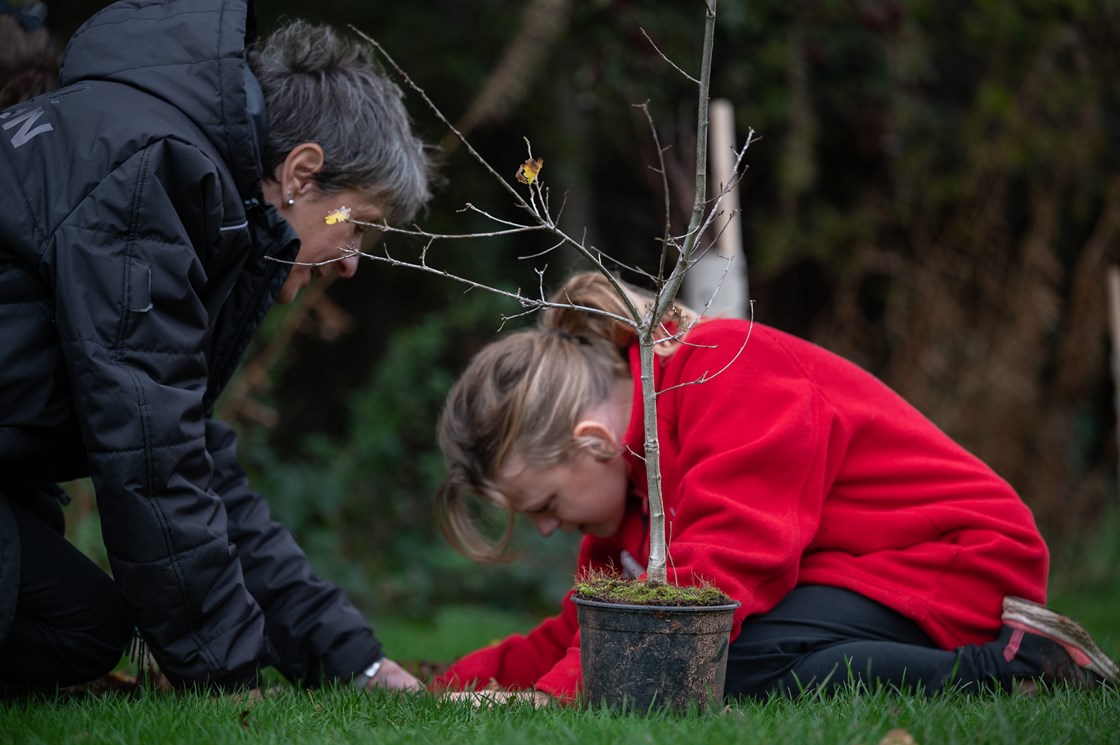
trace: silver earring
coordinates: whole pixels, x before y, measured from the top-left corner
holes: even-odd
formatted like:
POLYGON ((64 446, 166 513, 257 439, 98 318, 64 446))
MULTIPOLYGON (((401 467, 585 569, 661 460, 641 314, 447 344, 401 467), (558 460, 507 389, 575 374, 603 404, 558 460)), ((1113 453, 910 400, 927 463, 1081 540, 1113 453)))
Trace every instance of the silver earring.
POLYGON ((295 204, 295 200, 292 195, 292 192, 289 191, 287 194, 286 206, 292 206, 295 204))

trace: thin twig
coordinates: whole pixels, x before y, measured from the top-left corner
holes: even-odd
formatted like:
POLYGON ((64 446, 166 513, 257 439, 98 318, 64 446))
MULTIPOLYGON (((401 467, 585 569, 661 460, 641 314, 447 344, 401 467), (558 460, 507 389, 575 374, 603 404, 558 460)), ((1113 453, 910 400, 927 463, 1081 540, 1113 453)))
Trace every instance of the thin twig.
POLYGON ((748 304, 750 311, 749 323, 747 333, 740 348, 732 358, 721 369, 710 375, 706 371, 697 379, 664 388, 656 393, 658 397, 672 390, 683 387, 705 383, 720 375, 728 369, 740 358, 748 343, 753 330, 754 320, 754 301, 750 300, 748 304))
POLYGON ((360 257, 388 264, 395 267, 405 268, 437 275, 467 286, 471 289, 479 289, 512 299, 522 306, 538 310, 550 308, 578 310, 606 317, 633 327, 637 326, 634 319, 600 309, 573 303, 559 303, 541 299, 532 299, 517 291, 513 292, 472 280, 432 266, 425 261, 418 263, 394 258, 386 251, 383 255, 360 252, 354 252, 360 257))
POLYGON ((668 248, 671 242, 671 200, 667 173, 664 156, 664 150, 661 145, 656 126, 650 113, 648 102, 634 106, 642 111, 646 119, 654 143, 659 165, 658 171, 661 175, 663 190, 664 215, 663 242, 657 277, 659 281, 663 278, 667 258, 668 248))
POLYGON ((520 204, 527 207, 527 203, 521 193, 493 168, 485 158, 478 153, 465 137, 450 121, 424 91, 377 41, 350 24, 351 29, 374 47, 377 51, 393 68, 410 89, 417 93, 428 107, 437 117, 456 137, 470 154, 472 158, 494 177, 515 199, 520 204))
POLYGON ((660 50, 656 44, 648 34, 644 28, 639 27, 640 32, 646 39, 661 58, 667 63, 679 72, 687 79, 695 84, 699 85, 700 81, 690 75, 677 65, 666 55, 660 50))

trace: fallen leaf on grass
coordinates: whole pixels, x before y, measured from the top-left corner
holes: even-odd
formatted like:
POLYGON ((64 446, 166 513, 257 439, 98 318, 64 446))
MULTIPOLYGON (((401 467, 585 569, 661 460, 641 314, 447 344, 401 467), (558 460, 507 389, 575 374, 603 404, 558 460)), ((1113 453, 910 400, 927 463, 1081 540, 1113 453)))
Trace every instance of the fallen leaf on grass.
POLYGON ((747 718, 743 711, 740 709, 735 708, 730 705, 725 705, 721 712, 721 716, 737 720, 744 720, 747 718))
POLYGON ((897 728, 887 732, 884 737, 880 740, 879 745, 917 745, 916 740, 905 729, 897 728))

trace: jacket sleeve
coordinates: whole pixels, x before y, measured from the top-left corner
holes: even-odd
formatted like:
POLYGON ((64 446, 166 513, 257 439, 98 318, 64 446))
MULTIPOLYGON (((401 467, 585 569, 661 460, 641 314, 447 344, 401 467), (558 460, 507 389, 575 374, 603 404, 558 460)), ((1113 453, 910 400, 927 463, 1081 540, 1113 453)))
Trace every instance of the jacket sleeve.
POLYGON ((331 680, 347 679, 381 655, 381 649, 370 627, 340 588, 315 576, 307 559, 289 531, 271 519, 268 505, 260 495, 249 488, 248 480, 236 459, 236 436, 227 424, 212 420, 207 423, 207 444, 214 461, 214 488, 221 497, 229 517, 229 537, 236 547, 249 591, 264 610, 266 633, 278 656, 277 668, 288 678, 312 686, 331 680))
POLYGON ((140 150, 101 181, 56 230, 40 270, 53 286, 57 326, 97 497, 105 545, 116 582, 163 672, 175 683, 238 685, 251 681, 260 666, 273 663, 261 608, 249 592, 229 534, 226 508, 212 487, 213 463, 207 450, 203 398, 207 385, 206 343, 209 319, 203 301, 207 278, 198 254, 218 245, 222 214, 219 176, 212 162, 191 145, 161 140, 140 150))

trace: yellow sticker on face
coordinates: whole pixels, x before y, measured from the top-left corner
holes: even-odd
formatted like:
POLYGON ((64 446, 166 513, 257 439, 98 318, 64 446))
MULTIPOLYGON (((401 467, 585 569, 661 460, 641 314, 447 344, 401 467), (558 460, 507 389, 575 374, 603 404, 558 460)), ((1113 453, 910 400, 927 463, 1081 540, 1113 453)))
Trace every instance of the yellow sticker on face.
POLYGON ((529 159, 519 166, 515 175, 517 180, 521 183, 526 184, 532 184, 543 166, 543 158, 539 158, 535 160, 529 159))
POLYGON ((349 207, 343 206, 329 213, 325 218, 325 222, 329 225, 331 225, 348 222, 351 211, 349 207))

